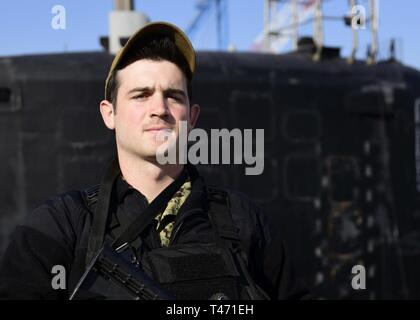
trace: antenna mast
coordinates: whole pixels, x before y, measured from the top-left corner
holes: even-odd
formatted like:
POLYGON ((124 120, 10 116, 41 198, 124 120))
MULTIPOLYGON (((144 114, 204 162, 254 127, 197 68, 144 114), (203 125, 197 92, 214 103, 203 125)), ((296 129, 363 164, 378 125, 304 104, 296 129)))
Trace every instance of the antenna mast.
POLYGON ((369 0, 370 17, 371 35, 371 43, 369 47, 367 63, 370 64, 375 64, 376 62, 378 50, 378 19, 377 4, 376 0, 369 0))
MULTIPOLYGON (((357 13, 353 11, 356 7, 356 0, 349 0, 351 14, 350 15, 350 21, 349 21, 352 32, 352 49, 351 54, 347 62, 351 64, 355 61, 356 55, 358 48, 358 31, 353 24, 354 14, 356 14, 357 13)), ((363 24, 366 21, 362 21, 363 24)))
POLYGON ((314 61, 319 61, 321 58, 324 39, 323 26, 322 5, 322 0, 316 0, 315 14, 314 25, 314 39, 316 47, 316 51, 313 57, 314 61))

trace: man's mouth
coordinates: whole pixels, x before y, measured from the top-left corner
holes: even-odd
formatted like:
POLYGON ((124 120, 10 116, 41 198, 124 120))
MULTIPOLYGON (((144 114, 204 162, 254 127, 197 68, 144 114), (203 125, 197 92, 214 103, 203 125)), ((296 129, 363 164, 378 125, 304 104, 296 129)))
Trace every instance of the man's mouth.
POLYGON ((151 127, 153 128, 149 128, 144 131, 151 132, 155 132, 164 131, 171 132, 172 130, 171 128, 167 127, 151 127))

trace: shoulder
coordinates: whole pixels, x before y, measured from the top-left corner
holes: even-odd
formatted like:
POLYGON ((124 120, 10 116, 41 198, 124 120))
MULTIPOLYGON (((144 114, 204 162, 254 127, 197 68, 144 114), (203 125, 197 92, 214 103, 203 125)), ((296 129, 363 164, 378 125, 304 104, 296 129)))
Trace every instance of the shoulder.
POLYGON ((87 195, 86 190, 73 190, 51 197, 39 205, 26 216, 21 226, 22 227, 37 231, 59 241, 74 241, 78 233, 80 223, 84 223, 90 212, 88 208, 87 195))
POLYGON ((82 231, 87 224, 83 218, 89 216, 80 191, 70 191, 65 193, 52 197, 38 206, 27 215, 24 220, 12 233, 0 267, 0 297, 31 299, 53 299, 58 298, 65 292, 52 290, 51 285, 51 273, 54 266, 59 265, 64 266, 65 270, 72 270, 78 251, 78 246, 83 235, 82 231))
POLYGON ((210 186, 210 188, 214 188, 223 192, 228 196, 230 208, 231 208, 232 214, 237 216, 236 219, 247 219, 256 220, 261 219, 265 220, 266 218, 263 209, 249 196, 241 191, 225 188, 210 186))
POLYGON ((268 217, 262 208, 249 196, 241 191, 215 186, 207 186, 207 188, 214 189, 227 195, 231 212, 232 218, 236 226, 238 227, 241 238, 253 242, 267 242, 271 237, 272 232, 270 229, 271 224, 268 217))

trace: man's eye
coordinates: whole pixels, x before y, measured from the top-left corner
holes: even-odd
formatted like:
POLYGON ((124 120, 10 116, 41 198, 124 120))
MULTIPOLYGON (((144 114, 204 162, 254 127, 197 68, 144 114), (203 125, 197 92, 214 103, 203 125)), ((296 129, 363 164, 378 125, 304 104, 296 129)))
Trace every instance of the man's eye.
POLYGON ((139 99, 143 99, 147 97, 147 94, 142 93, 142 94, 137 95, 132 98, 138 100, 139 99))
POLYGON ((181 102, 183 101, 182 97, 176 95, 172 95, 167 98, 173 100, 177 102, 181 102))

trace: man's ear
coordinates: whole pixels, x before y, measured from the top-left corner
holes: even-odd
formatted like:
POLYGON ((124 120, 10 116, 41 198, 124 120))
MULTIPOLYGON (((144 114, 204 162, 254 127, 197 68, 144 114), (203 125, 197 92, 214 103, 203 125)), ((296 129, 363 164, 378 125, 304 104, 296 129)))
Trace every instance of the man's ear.
POLYGON ((102 117, 103 120, 107 128, 111 129, 111 130, 115 129, 114 116, 115 116, 113 104, 106 100, 102 100, 100 103, 100 110, 102 117))
POLYGON ((197 104, 195 104, 191 106, 190 111, 190 115, 189 130, 193 129, 195 126, 197 122, 200 112, 200 106, 197 104))

